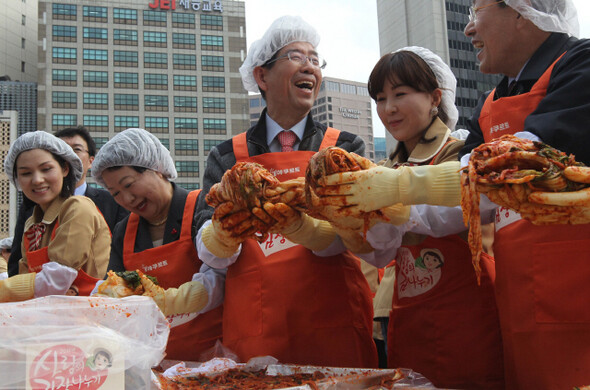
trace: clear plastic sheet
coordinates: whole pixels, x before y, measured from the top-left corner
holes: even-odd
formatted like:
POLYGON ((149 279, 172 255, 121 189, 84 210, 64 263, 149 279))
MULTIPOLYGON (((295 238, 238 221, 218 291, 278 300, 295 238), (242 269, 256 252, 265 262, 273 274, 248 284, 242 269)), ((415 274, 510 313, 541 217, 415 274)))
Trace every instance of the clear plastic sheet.
MULTIPOLYGON (((393 383, 393 389, 437 389, 424 376, 409 369, 367 369, 311 366, 280 364, 275 358, 268 356, 252 358, 248 363, 242 364, 226 358, 216 358, 200 364, 192 362, 181 362, 165 370, 162 375, 166 378, 172 378, 180 376, 193 376, 202 374, 210 376, 219 374, 232 368, 238 368, 248 371, 255 371, 266 367, 268 375, 288 375, 296 373, 311 373, 318 371, 324 373, 327 377, 315 383, 318 390, 386 390, 389 388, 381 386, 382 381, 393 378, 397 371, 403 373, 403 378, 393 383)), ((309 385, 285 388, 280 390, 312 390, 309 385)), ((156 388, 163 389, 157 377, 153 375, 154 384, 156 388)))
POLYGON ((119 388, 145 390, 151 389, 151 367, 155 366, 163 359, 170 329, 166 319, 152 299, 148 297, 134 296, 121 299, 92 297, 49 296, 22 302, 0 304, 0 389, 44 389, 51 390, 81 388, 88 389, 103 388, 119 388), (118 384, 113 387, 108 384, 118 384))

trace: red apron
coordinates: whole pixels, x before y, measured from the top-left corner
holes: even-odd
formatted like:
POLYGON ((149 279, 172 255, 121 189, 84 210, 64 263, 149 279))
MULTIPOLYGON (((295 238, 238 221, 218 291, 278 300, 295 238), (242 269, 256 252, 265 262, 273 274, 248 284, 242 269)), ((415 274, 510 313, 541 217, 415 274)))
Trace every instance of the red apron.
MULTIPOLYGON (((248 240, 242 244, 242 250, 236 262, 228 268, 225 293, 224 330, 224 344, 236 353, 244 361, 256 356, 272 355, 282 363, 353 367, 377 367, 377 353, 372 337, 372 305, 370 288, 361 271, 358 259, 348 252, 333 257, 318 257, 302 246, 292 243, 279 234, 272 234, 266 242, 260 244, 254 240, 248 240)), ((282 181, 304 176, 308 162, 315 152, 311 151, 298 151, 286 153, 271 153, 250 157, 248 153, 246 137, 244 132, 232 139, 237 162, 248 161, 260 163, 282 181)), ((334 146, 340 132, 329 128, 320 147, 334 146)))
MULTIPOLYGON (((422 374, 440 388, 502 389, 504 385, 503 374, 502 343, 494 294, 494 259, 484 253, 481 260, 482 268, 481 283, 479 287, 471 262, 471 255, 467 242, 458 235, 452 235, 440 238, 428 237, 418 245, 403 245, 396 255, 396 279, 388 332, 388 367, 408 367, 422 374)), ((430 164, 435 161, 436 155, 430 164)))
MULTIPOLYGON (((202 263, 199 258, 191 236, 191 228, 196 201, 200 190, 189 192, 184 209, 180 237, 176 241, 157 247, 134 253, 134 248, 139 222, 138 214, 131 213, 126 228, 123 251, 123 258, 125 269, 130 270, 138 269, 157 278, 160 285, 164 288, 178 287, 183 283, 191 281, 193 274, 198 273, 202 263)), ((166 351, 166 359, 190 361, 198 361, 201 354, 211 348, 222 335, 221 324, 223 310, 221 306, 203 314, 192 313, 167 316, 171 329, 166 351)))
MULTIPOLYGON (((499 310, 504 349, 506 389, 566 389, 590 383, 590 269, 590 224, 536 226, 525 220, 512 210, 498 208, 496 216, 496 232, 494 244, 497 277, 496 286, 496 299, 499 310)), ((483 106, 479 122, 486 143, 501 134, 496 129, 503 125, 506 134, 523 130, 525 120, 545 95, 552 70, 558 58, 541 77, 533 87, 530 93, 493 100, 494 90, 483 106)))
MULTIPOLYGON (((85 296, 89 296, 99 279, 91 276, 81 269, 80 269, 76 278, 70 288, 76 291, 78 295, 85 296)), ((34 251, 26 251, 29 272, 40 272, 42 269, 42 265, 50 261, 48 254, 48 246, 44 247, 34 251)), ((59 220, 55 225, 51 234, 51 241, 55 238, 56 231, 59 225, 59 220)), ((24 245, 25 249, 29 247, 29 239, 23 234, 24 245)))

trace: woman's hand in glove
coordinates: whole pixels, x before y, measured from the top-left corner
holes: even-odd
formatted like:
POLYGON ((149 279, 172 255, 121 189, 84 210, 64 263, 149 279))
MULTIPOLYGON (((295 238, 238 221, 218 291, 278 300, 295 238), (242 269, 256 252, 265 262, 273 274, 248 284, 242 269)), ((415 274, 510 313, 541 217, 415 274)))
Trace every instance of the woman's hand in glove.
POLYGON ((259 219, 269 226, 268 231, 271 233, 282 233, 285 229, 289 229, 294 226, 299 226, 302 222, 302 216, 301 212, 284 203, 277 203, 275 204, 267 202, 262 205, 262 209, 256 207, 252 209, 252 213, 259 219))
POLYGON ((372 211, 400 203, 405 205, 424 204, 447 206, 456 206, 460 204, 460 163, 456 161, 431 166, 401 167, 393 169, 380 166, 358 171, 340 173, 324 177, 319 180, 321 187, 316 188, 316 193, 320 198, 320 202, 327 205, 342 206, 351 206, 351 211, 357 209, 365 212, 372 211))
POLYGON ((165 289, 157 285, 142 273, 140 273, 140 280, 145 292, 141 295, 152 297, 164 315, 169 316, 184 313, 193 313, 198 312, 204 308, 208 301, 208 294, 203 284, 197 281, 186 282, 178 288, 171 288, 165 289))

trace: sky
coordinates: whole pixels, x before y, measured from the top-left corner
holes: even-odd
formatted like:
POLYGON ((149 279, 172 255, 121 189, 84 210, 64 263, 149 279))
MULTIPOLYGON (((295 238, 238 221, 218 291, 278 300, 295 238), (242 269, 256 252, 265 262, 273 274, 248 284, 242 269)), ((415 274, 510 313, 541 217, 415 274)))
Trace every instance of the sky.
MULTIPOLYGON (((310 24, 316 28, 321 38, 318 51, 326 60, 328 65, 323 72, 325 76, 360 82, 366 82, 373 67, 380 58, 377 21, 376 0, 245 0, 246 16, 247 43, 249 48, 252 41, 260 38, 275 19, 283 15, 299 15, 310 24)), ((578 18, 580 22, 580 36, 584 38, 590 38, 590 0, 573 0, 578 12, 578 18)), ((373 108, 373 119, 374 135, 378 137, 385 137, 385 130, 373 108)))

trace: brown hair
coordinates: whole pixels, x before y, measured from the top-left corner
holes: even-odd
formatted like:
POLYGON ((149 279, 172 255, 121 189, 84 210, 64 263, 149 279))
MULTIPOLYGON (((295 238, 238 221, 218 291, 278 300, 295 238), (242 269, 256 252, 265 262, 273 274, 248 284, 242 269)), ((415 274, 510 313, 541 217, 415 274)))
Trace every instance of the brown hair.
MULTIPOLYGON (((400 52, 391 53, 384 55, 375 66, 370 75, 368 83, 368 87, 369 95, 375 100, 378 93, 382 92, 385 84, 387 80, 394 84, 397 82, 411 87, 421 92, 431 93, 439 88, 438 81, 434 73, 428 64, 418 55, 410 51, 398 51, 400 52)), ((440 105, 438 116, 442 121, 446 123, 448 119, 448 115, 440 105)))
MULTIPOLYGON (((376 101, 377 95, 382 92, 387 80, 392 84, 400 83, 408 86, 420 92, 431 93, 440 88, 436 76, 430 67, 420 56, 413 52, 404 50, 393 53, 389 53, 381 57, 371 72, 368 82, 368 92, 372 99, 376 101)), ((438 107, 438 116, 445 124, 448 120, 448 116, 441 104, 438 107)), ((398 149, 402 154, 402 160, 408 160, 407 152, 404 147, 398 149)), ((426 143, 434 141, 434 139, 426 139, 423 134, 419 142, 426 143)), ((394 154, 389 158, 395 158, 394 154)))

